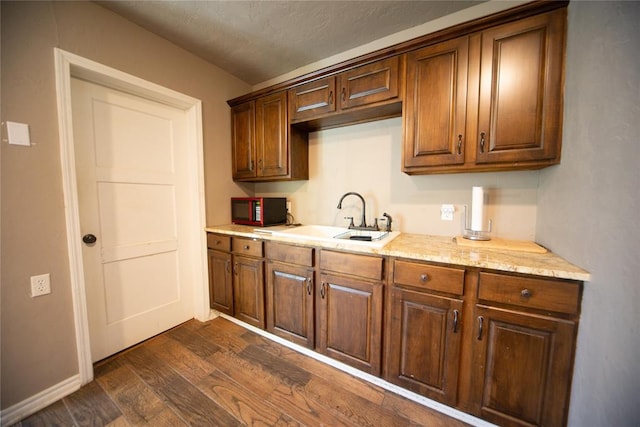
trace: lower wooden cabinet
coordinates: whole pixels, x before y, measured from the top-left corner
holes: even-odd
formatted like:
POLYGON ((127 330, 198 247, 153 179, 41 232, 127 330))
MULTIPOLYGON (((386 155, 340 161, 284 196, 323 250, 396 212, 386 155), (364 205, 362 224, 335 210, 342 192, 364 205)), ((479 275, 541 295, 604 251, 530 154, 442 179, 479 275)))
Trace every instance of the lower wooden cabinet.
POLYGON ((372 255, 359 254, 239 237, 216 238, 208 236, 211 307, 284 338, 412 391, 502 426, 566 426, 582 288, 582 282, 491 271, 372 255))
POLYGON ((233 295, 232 272, 232 256, 230 252, 231 238, 223 235, 208 233, 207 236, 208 258, 209 286, 209 294, 210 308, 214 309, 226 314, 233 315, 233 295))
POLYGON ((318 342, 316 348, 319 352, 366 372, 377 375, 381 373, 382 304, 383 292, 383 284, 379 282, 370 282, 343 276, 322 274, 320 288, 318 292, 320 298, 317 306, 318 312, 318 342))
POLYGON ((266 285, 266 329, 270 332, 300 345, 310 348, 314 347, 315 326, 314 315, 315 282, 314 255, 315 250, 313 248, 267 242, 266 249, 267 262, 266 285))
POLYGON ((433 295, 400 288, 394 287, 391 294, 391 308, 389 329, 390 343, 387 354, 387 379, 391 382, 430 398, 451 405, 456 403, 461 344, 461 324, 462 300, 433 295))
POLYGON ((233 290, 231 266, 232 264, 232 257, 230 253, 208 249, 209 271, 209 293, 210 307, 226 314, 233 315, 233 290))
POLYGON ((480 417, 502 426, 561 426, 566 424, 573 360, 573 347, 576 331, 576 323, 571 321, 478 305, 475 309, 477 334, 474 344, 474 369, 472 373, 472 394, 477 413, 480 417))
POLYGON ((563 426, 567 421, 581 293, 581 282, 576 282, 484 272, 479 272, 478 277, 478 302, 474 308, 471 336, 472 344, 471 384, 470 391, 471 411, 480 417, 503 426, 563 426))
POLYGON ((386 355, 385 378, 391 382, 430 398, 451 405, 456 405, 462 338, 462 320, 464 281, 465 269, 436 266, 423 263, 400 260, 394 260, 393 279, 390 285, 386 333, 386 355))
POLYGON ((322 250, 320 256, 320 285, 316 294, 317 302, 317 337, 316 350, 335 359, 374 375, 381 375, 383 308, 383 258, 379 257, 351 254, 322 250))
POLYGON ((234 306, 234 316, 239 319, 253 326, 264 329, 265 327, 264 284, 264 262, 263 257, 262 241, 254 239, 234 238, 232 240, 233 262, 233 284, 234 306))

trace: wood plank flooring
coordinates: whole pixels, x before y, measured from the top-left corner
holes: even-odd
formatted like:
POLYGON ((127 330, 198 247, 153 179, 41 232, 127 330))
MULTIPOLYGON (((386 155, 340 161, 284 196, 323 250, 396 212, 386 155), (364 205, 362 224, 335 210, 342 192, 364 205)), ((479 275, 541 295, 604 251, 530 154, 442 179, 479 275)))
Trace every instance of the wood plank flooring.
POLYGON ((16 424, 17 427, 38 426, 251 426, 462 426, 466 424, 361 380, 269 340, 223 318, 217 318, 205 323, 192 320, 94 365, 95 380, 71 395, 16 424))

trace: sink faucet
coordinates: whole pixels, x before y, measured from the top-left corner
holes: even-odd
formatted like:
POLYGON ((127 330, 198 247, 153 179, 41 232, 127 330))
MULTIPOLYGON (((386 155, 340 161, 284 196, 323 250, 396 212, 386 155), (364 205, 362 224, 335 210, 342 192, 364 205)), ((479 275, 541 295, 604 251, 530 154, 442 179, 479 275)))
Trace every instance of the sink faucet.
POLYGON ((358 227, 353 227, 353 220, 348 228, 357 228, 364 229, 368 228, 366 222, 366 205, 363 196, 356 192, 347 192, 341 197, 339 202, 337 206, 338 209, 342 209, 342 201, 348 196, 352 195, 357 197, 361 200, 362 204, 362 213, 361 222, 358 227))

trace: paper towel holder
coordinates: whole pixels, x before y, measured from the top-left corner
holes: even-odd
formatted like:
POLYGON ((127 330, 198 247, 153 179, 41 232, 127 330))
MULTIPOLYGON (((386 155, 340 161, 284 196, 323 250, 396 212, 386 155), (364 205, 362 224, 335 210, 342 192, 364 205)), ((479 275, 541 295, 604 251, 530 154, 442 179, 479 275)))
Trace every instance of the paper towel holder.
POLYGON ((463 222, 462 227, 464 231, 463 237, 470 240, 485 241, 491 240, 490 234, 492 230, 492 222, 491 218, 488 222, 488 230, 472 230, 469 222, 467 211, 468 213, 467 205, 464 205, 464 214, 462 220, 463 222))

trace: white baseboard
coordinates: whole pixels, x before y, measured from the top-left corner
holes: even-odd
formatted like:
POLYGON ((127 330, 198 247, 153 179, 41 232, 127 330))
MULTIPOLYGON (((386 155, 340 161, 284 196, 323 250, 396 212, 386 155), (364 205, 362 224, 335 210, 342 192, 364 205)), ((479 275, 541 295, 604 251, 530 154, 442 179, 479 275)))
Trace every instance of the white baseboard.
POLYGON ((0 416, 0 422, 1 426, 6 426, 11 425, 27 417, 78 390, 81 386, 80 375, 78 374, 57 384, 6 409, 1 411, 0 416))

